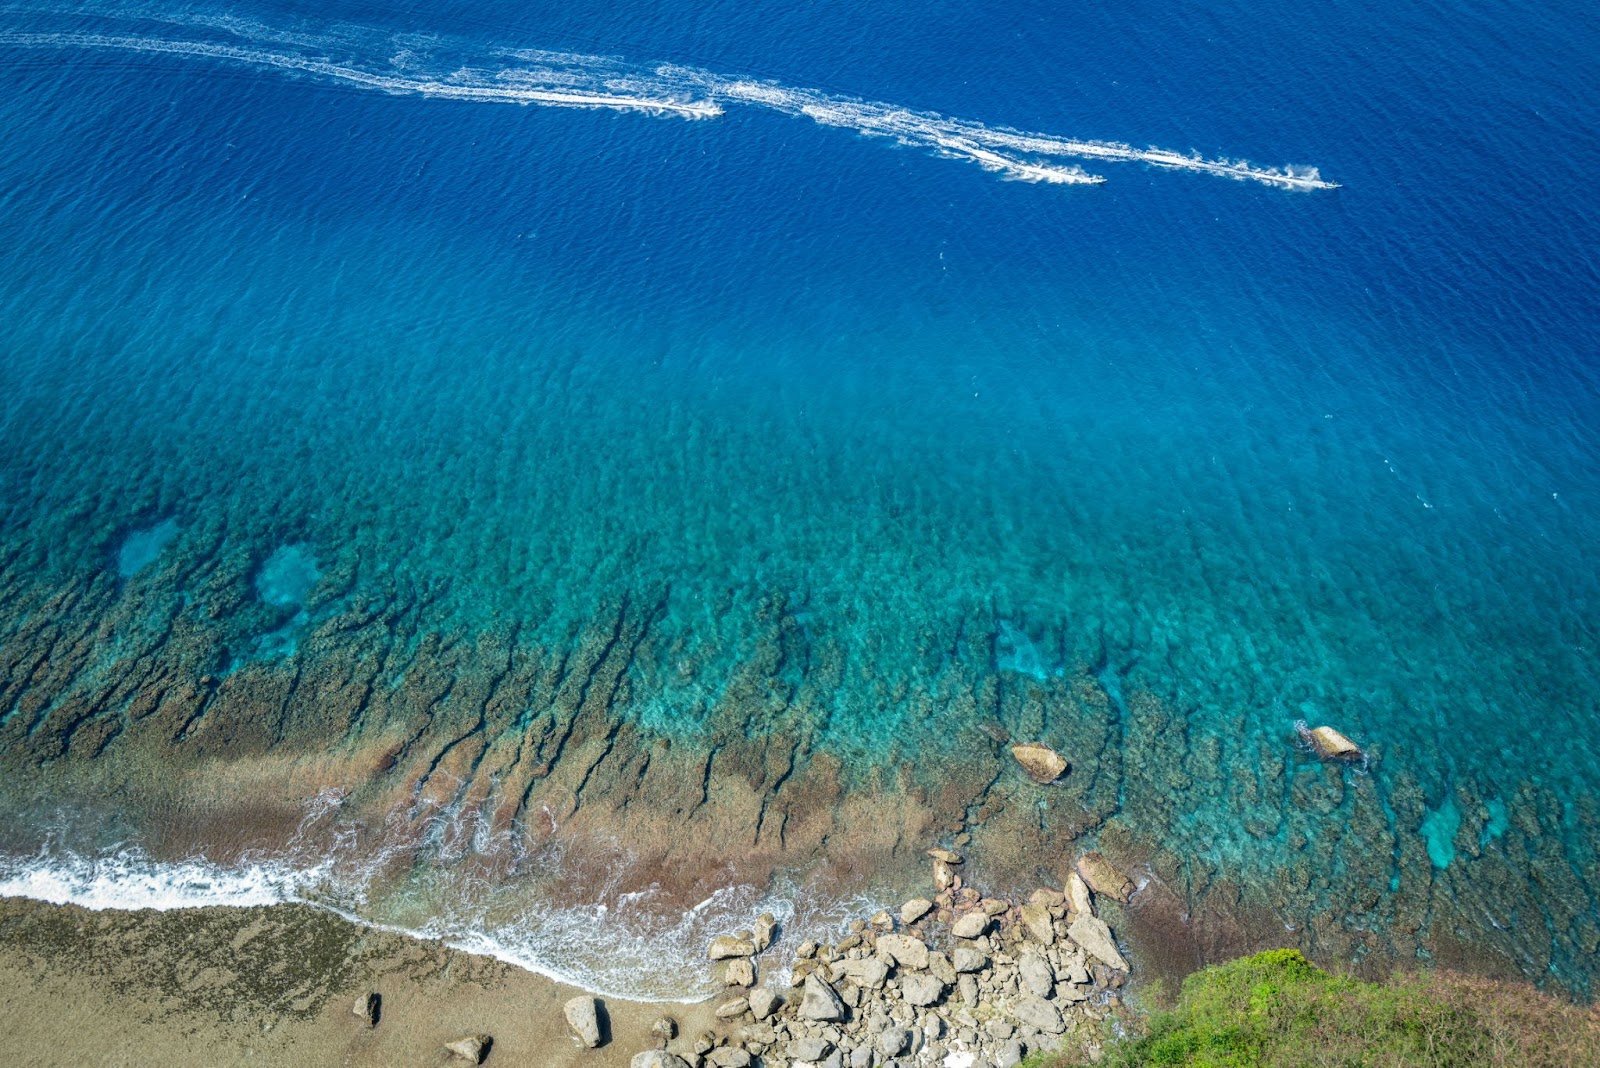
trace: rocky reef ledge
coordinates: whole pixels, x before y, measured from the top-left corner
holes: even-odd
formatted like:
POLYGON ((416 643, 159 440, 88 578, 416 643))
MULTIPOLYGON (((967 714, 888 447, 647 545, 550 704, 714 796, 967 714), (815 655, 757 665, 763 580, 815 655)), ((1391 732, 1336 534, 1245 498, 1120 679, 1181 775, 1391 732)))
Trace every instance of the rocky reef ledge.
POLYGON ((1094 913, 1094 891, 1121 895, 1131 884, 1096 853, 1083 855, 1061 889, 1039 888, 1025 902, 986 896, 962 882, 960 855, 938 847, 930 851, 935 896, 908 900, 893 914, 887 911, 850 923, 850 934, 829 945, 807 940, 797 948, 794 962, 777 976, 758 980, 757 969, 775 934, 775 920, 766 915, 750 930, 719 936, 707 948, 729 990, 714 1010, 719 1025, 694 1035, 681 1034, 675 1019, 663 1016, 654 1026, 655 1048, 633 1056, 630 1068, 875 1068, 921 1066, 949 1068, 1012 1068, 1030 1053, 1073 1043, 1088 1057, 1094 1054, 1106 1019, 1118 1011, 1129 968, 1107 924, 1094 913))

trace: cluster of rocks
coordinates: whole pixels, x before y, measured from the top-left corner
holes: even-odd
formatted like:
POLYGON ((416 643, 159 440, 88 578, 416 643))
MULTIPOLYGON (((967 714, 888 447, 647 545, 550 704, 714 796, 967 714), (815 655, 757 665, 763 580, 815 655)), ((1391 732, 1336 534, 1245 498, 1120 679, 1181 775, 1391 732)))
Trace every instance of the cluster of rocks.
POLYGON ((1095 852, 1080 857, 1061 890, 1038 889, 1024 903, 987 897, 965 884, 958 870, 964 858, 946 849, 932 849, 934 896, 906 901, 895 916, 886 911, 851 924, 851 932, 835 944, 801 943, 783 990, 757 980, 757 959, 773 940, 777 922, 764 915, 752 930, 714 938, 708 951, 733 995, 716 1008, 719 1028, 681 1039, 670 1017, 656 1023, 657 1048, 634 1056, 631 1068, 1011 1068, 1032 1051, 1055 1048, 1074 1030, 1090 1038, 1113 1008, 1129 967, 1105 922, 1094 911, 1094 894, 1125 900, 1134 891, 1131 882, 1095 852))

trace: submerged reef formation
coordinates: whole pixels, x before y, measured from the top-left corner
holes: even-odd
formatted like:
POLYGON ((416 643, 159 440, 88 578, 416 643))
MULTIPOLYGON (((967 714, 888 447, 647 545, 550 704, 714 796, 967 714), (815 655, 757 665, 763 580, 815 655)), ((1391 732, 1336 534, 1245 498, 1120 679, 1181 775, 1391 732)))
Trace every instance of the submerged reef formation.
POLYGON ((585 623, 463 617, 448 587, 371 565, 363 551, 319 552, 299 531, 244 544, 219 524, 185 520, 145 562, 160 515, 110 532, 93 551, 104 567, 61 566, 13 526, 0 547, 0 746, 6 849, 25 856, 47 839, 82 852, 133 836, 156 857, 269 855, 294 849, 305 864, 337 838, 411 871, 418 859, 471 857, 490 876, 519 872, 541 855, 549 892, 657 887, 676 908, 733 882, 767 886, 779 875, 838 892, 906 892, 920 883, 926 840, 957 844, 998 893, 1031 886, 1086 850, 1131 878, 1130 888, 1100 888, 1114 923, 1152 973, 1179 976, 1204 963, 1288 941, 1314 958, 1381 972, 1393 963, 1430 960, 1587 991, 1600 941, 1600 811, 1592 794, 1569 797, 1531 776, 1507 782, 1463 769, 1443 796, 1381 738, 1367 738, 1370 768, 1303 752, 1289 721, 1263 732, 1244 708, 1196 707, 1089 660, 1041 673, 1002 668, 1023 640, 1009 623, 976 610, 916 639, 926 671, 873 670, 816 629, 806 604, 785 591, 727 593, 750 627, 734 646, 691 640, 671 586, 618 592, 585 623), (309 798, 337 808, 337 818, 306 835, 309 798), (1012 755, 1037 742, 1055 759, 1033 769, 1012 755), (867 710, 880 702, 895 718, 876 723, 867 710))

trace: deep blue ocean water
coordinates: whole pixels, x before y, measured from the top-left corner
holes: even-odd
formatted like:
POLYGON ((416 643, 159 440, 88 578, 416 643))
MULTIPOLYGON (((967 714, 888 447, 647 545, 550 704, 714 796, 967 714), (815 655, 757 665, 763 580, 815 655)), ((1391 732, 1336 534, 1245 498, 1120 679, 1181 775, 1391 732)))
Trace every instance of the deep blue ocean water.
MULTIPOLYGON (((941 733, 895 697, 894 680, 936 677, 919 636, 976 611, 995 621, 995 671, 1046 677, 1083 663, 1175 701, 1238 762, 1297 719, 1332 722, 1417 778, 1432 813, 1413 833, 1448 870, 1457 784, 1537 782, 1568 805, 1577 913, 1596 917, 1595 838, 1578 813, 1595 789, 1600 527, 1600 15, 1575 3, 974 5, 288 3, 0 8, 0 523, 36 570, 140 569, 219 516, 264 559, 262 600, 297 607, 334 559, 447 585, 447 605, 465 630, 508 615, 558 639, 618 589, 669 586, 667 629, 715 651, 699 674, 634 694, 640 721, 687 735, 740 656, 761 593, 785 590, 849 666, 825 731, 847 752, 941 733), (413 91, 419 82, 516 88, 508 72, 554 66, 570 81, 602 76, 613 92, 712 100, 741 78, 809 92, 807 107, 870 100, 1000 127, 1318 170, 1339 188, 1300 190, 1130 161, 1026 157, 1104 177, 1101 185, 1021 181, 944 150, 733 100, 715 117, 516 104, 413 91), (382 87, 289 64, 287 56, 392 79, 382 87)), ((1194 811, 1174 834, 1243 873, 1274 866, 1278 844, 1247 837, 1224 812, 1194 811)), ((293 619, 239 656, 294 656, 293 619)), ((1552 970, 1585 971, 1565 941, 1552 970)))

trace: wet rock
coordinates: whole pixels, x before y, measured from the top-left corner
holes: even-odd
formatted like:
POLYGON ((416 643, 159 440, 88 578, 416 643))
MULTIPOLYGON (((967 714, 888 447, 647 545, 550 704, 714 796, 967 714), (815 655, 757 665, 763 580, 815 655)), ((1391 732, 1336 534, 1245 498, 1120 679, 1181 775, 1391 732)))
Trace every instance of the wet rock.
POLYGON ((708 956, 714 961, 753 956, 757 952, 753 942, 728 935, 721 935, 714 938, 708 947, 708 956))
POLYGON ((1095 894, 1110 897, 1120 902, 1126 902, 1135 890, 1132 882, 1099 852, 1087 852, 1080 856, 1076 863, 1076 871, 1095 894))
POLYGON ((929 963, 929 951, 926 943, 912 936, 887 934, 878 938, 877 945, 879 951, 885 953, 900 967, 917 970, 925 970, 929 963))
POLYGON ((714 1011, 717 1018, 726 1020, 740 1018, 749 1008, 748 1000, 742 996, 723 1003, 714 1011))
POLYGON ((1130 967, 1117 949, 1110 930, 1103 921, 1091 915, 1084 915, 1077 918, 1068 929, 1072 940, 1108 966, 1121 971, 1128 971, 1130 967))
POLYGON ((757 1020, 764 1020, 781 1006, 782 1000, 776 993, 766 987, 756 987, 748 996, 748 1001, 751 1012, 757 1020))
POLYGON ((353 1014, 363 1019, 369 1028, 377 1026, 381 1016, 381 1007, 382 999, 380 994, 376 992, 367 992, 356 999, 352 1009, 353 1014))
POLYGON ((1089 887, 1082 877, 1074 870, 1068 874, 1066 885, 1066 897, 1067 903, 1073 915, 1093 914, 1093 907, 1089 887))
POLYGON ((968 913, 956 920, 951 929, 951 933, 958 938, 969 939, 975 939, 980 937, 987 931, 991 921, 989 916, 980 911, 968 913))
POLYGON ((692 1068, 687 1062, 674 1054, 664 1050, 650 1050, 635 1055, 630 1062, 630 1068, 692 1068))
POLYGON ((809 959, 815 957, 818 951, 818 943, 809 939, 802 942, 796 949, 796 956, 800 959, 809 959))
POLYGON ((980 950, 965 946, 958 946, 953 950, 951 957, 954 970, 959 973, 972 973, 981 971, 989 965, 989 957, 980 950))
POLYGON ((934 975, 923 973, 913 973, 905 976, 901 981, 902 996, 907 1003, 914 1006, 929 1006, 935 1004, 943 998, 946 988, 946 984, 934 975))
POLYGON ((961 865, 964 858, 958 853, 939 847, 928 849, 925 855, 949 865, 961 865))
POLYGON ((481 1064, 493 1045, 493 1038, 487 1034, 478 1033, 463 1036, 446 1044, 444 1049, 454 1057, 467 1061, 472 1064, 481 1064))
POLYGON ((1022 743, 1012 747, 1012 754, 1028 776, 1034 782, 1047 785, 1055 782, 1069 770, 1068 762, 1051 748, 1039 743, 1022 743))
POLYGON ((790 1042, 787 1049, 788 1056, 793 1060, 805 1062, 819 1062, 835 1048, 833 1043, 821 1037, 815 1036, 805 1036, 790 1042))
POLYGON ((592 1049, 601 1046, 602 1034, 599 1000, 591 996, 579 996, 568 1000, 563 1007, 563 1015, 571 1036, 583 1047, 592 1049))
POLYGON ((727 987, 749 987, 754 985, 755 979, 754 965, 751 959, 746 957, 737 957, 729 960, 724 971, 724 982, 727 987))
POLYGON ((752 944, 757 952, 761 952, 771 945, 777 928, 777 919, 770 913, 763 913, 757 920, 754 926, 752 944))
POLYGON ((803 988, 803 998, 798 1011, 801 1017, 808 1020, 835 1021, 843 1019, 846 1014, 845 1005, 831 986, 815 974, 807 975, 803 988))
POLYGON ((933 907, 933 903, 928 899, 916 898, 906 902, 901 906, 900 913, 901 922, 906 925, 915 923, 928 913, 933 907))
POLYGON ((832 978, 836 981, 847 977, 855 981, 858 986, 875 990, 883 987, 888 977, 888 965, 876 957, 854 959, 847 959, 836 962, 832 967, 832 978))
POLYGON ((887 910, 879 910, 869 920, 869 927, 876 931, 893 931, 894 921, 887 910))
POLYGON ((1033 949, 1028 949, 1021 954, 1018 961, 1019 974, 1022 981, 1032 993, 1042 998, 1050 997, 1054 992, 1055 984, 1054 970, 1046 956, 1033 949))
POLYGON ((1010 1008, 1011 1014, 1025 1026, 1047 1034, 1056 1035, 1064 1032, 1065 1026, 1060 1011, 1051 1003, 1033 995, 1025 994, 1015 999, 1010 1008))
POLYGON ((1028 904, 1021 907, 1020 916, 1023 927, 1034 940, 1045 946, 1053 944, 1055 935, 1052 918, 1047 907, 1039 904, 1028 904))

